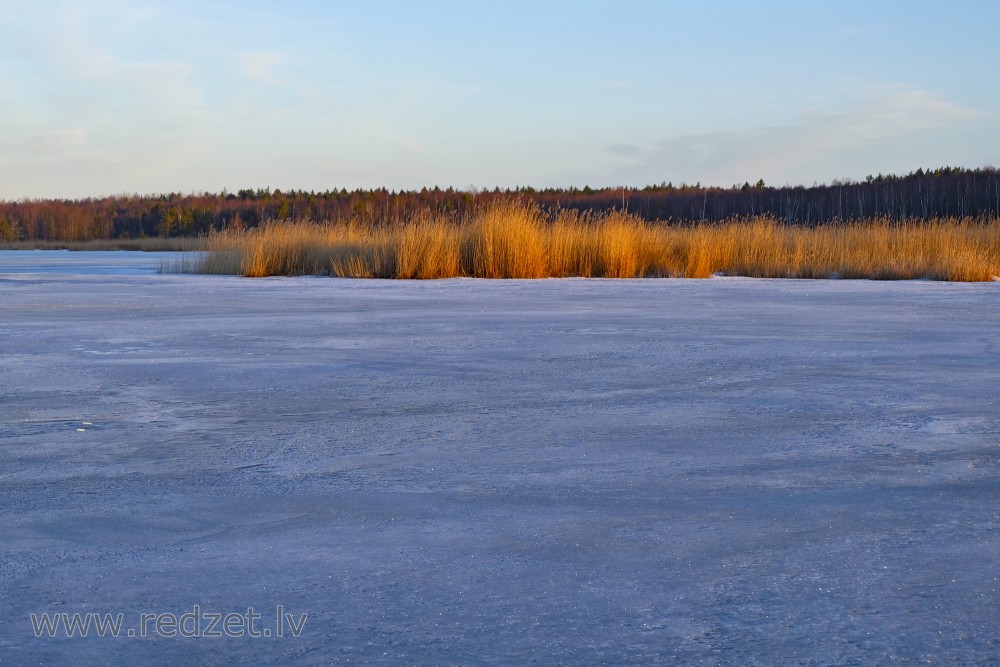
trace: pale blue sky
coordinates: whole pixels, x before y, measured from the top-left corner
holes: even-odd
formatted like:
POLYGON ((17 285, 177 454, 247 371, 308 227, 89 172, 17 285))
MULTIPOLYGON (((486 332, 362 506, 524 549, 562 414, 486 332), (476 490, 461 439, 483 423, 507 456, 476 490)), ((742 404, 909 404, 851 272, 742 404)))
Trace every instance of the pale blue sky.
POLYGON ((670 181, 728 186, 746 180, 798 184, 939 166, 1000 166, 1000 3, 993 0, 822 2, 759 0, 754 2, 588 1, 394 2, 174 0, 0 0, 0 198, 93 196, 126 192, 211 191, 266 186, 286 188, 562 186, 642 185, 670 181))

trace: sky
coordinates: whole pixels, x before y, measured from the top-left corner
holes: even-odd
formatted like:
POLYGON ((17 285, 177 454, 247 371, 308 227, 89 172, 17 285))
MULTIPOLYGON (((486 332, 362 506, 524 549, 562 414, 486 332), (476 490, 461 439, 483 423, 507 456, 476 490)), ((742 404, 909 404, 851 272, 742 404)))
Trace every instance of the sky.
POLYGON ((313 190, 367 188, 637 186, 667 182, 725 186, 763 178, 770 185, 804 185, 940 166, 1000 166, 1000 3, 993 0, 740 1, 468 0, 328 0, 0 0, 0 199, 77 198, 127 193, 206 192, 264 187, 313 190))

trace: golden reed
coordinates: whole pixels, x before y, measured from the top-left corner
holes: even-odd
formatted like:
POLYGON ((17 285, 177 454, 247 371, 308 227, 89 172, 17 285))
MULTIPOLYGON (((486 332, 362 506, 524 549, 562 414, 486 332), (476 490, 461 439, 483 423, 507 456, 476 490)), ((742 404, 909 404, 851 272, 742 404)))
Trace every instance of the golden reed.
POLYGON ((382 226, 349 222, 273 222, 249 231, 218 233, 209 239, 209 251, 191 267, 195 272, 237 274, 253 277, 309 274, 364 278, 436 279, 462 276, 491 278, 597 277, 620 278, 651 277, 703 278, 716 274, 780 278, 816 278, 927 279, 961 281, 989 281, 1000 275, 1000 220, 960 221, 954 218, 900 223, 879 219, 809 228, 783 225, 770 218, 734 219, 718 223, 675 226, 651 223, 624 212, 593 213, 564 210, 548 216, 533 204, 507 200, 488 205, 462 219, 425 212, 404 223, 382 226))

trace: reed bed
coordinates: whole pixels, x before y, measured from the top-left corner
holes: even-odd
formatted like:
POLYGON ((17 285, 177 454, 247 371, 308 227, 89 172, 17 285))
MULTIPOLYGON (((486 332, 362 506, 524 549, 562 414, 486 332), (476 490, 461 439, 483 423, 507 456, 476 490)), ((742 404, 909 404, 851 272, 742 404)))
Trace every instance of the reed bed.
POLYGON ((427 212, 405 222, 384 226, 354 222, 274 222, 249 231, 219 233, 209 239, 208 251, 193 267, 196 272, 234 274, 253 277, 309 274, 364 278, 436 279, 463 276, 489 278, 600 277, 613 278, 660 277, 705 278, 715 274, 776 278, 815 278, 926 279, 958 281, 989 281, 1000 275, 1000 221, 943 219, 897 223, 879 219, 807 228, 783 225, 770 218, 735 219, 719 223, 676 226, 649 222, 624 212, 592 213, 565 210, 547 214, 531 203, 504 201, 491 204, 461 219, 427 212))

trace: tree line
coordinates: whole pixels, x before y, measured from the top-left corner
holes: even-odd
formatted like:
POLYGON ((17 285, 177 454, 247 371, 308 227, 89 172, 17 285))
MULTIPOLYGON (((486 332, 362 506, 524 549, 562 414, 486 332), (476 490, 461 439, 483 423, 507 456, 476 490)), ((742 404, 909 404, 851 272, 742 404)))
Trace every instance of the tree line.
POLYGON ((859 181, 846 180, 810 186, 769 186, 762 180, 724 187, 666 183, 637 187, 530 188, 481 190, 431 189, 392 191, 385 188, 313 191, 260 188, 197 194, 123 195, 85 199, 0 201, 0 241, 76 241, 154 237, 201 236, 217 230, 251 228, 270 220, 355 220, 364 224, 389 225, 409 219, 423 211, 459 214, 499 198, 517 197, 543 207, 603 211, 621 208, 648 220, 669 223, 714 222, 735 217, 770 216, 786 224, 807 226, 876 218, 894 221, 954 217, 959 219, 1000 217, 1000 171, 993 167, 971 169, 944 167, 931 170, 919 169, 903 176, 878 174, 859 181))

